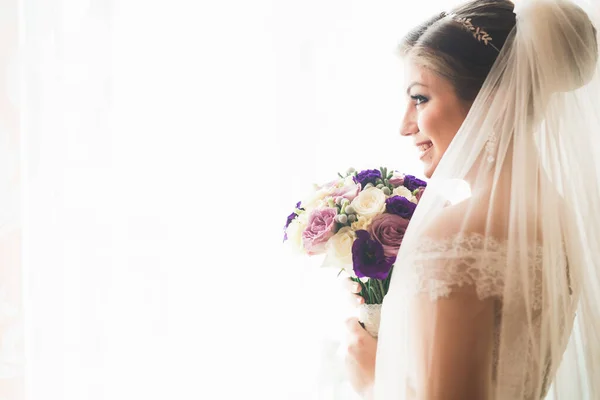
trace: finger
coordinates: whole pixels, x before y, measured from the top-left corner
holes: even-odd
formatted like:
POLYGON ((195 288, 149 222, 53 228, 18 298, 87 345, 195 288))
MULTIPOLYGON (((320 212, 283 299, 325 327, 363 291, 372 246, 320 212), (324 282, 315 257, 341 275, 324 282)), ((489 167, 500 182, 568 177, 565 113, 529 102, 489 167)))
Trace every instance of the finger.
POLYGON ((347 328, 351 333, 360 335, 361 334, 362 334, 364 330, 358 319, 359 318, 353 317, 347 319, 345 323, 347 328))
POLYGON ((352 279, 348 278, 344 281, 344 287, 345 285, 346 289, 352 293, 360 293, 362 288, 360 284, 358 282, 354 282, 352 279))
POLYGON ((348 294, 347 298, 346 299, 347 302, 350 307, 357 307, 363 304, 364 302, 364 298, 362 298, 362 296, 355 294, 348 294))

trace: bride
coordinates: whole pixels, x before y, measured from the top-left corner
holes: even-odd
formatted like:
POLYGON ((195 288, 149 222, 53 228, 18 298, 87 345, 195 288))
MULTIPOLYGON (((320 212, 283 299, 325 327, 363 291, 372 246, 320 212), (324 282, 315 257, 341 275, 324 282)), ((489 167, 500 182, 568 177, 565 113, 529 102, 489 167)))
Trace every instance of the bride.
POLYGON ((379 339, 371 338, 354 318, 347 322, 350 338, 346 365, 353 388, 365 398, 386 399, 502 400, 509 399, 600 399, 600 157, 600 85, 597 32, 598 11, 568 0, 520 0, 516 6, 508 0, 472 0, 446 13, 441 13, 415 28, 405 39, 400 50, 407 69, 407 103, 401 133, 420 149, 426 176, 431 178, 401 246, 388 295, 384 301, 379 339))

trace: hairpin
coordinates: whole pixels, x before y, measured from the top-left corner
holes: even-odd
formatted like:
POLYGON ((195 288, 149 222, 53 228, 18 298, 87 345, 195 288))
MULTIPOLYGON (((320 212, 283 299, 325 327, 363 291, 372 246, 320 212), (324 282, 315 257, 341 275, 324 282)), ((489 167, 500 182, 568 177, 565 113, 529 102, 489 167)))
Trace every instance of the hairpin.
POLYGON ((459 23, 467 30, 473 34, 474 38, 478 40, 479 42, 483 42, 485 46, 489 45, 497 51, 500 52, 500 51, 492 42, 492 38, 486 31, 479 27, 475 27, 471 22, 471 18, 466 18, 462 17, 458 19, 455 14, 445 14, 455 21, 459 23))

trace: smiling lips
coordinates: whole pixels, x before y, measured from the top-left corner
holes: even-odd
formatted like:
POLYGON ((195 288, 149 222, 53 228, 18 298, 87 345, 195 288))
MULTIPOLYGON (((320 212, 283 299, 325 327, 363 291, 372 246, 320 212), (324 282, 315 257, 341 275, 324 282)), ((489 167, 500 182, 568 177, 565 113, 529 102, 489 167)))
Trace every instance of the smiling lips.
POLYGON ((420 158, 422 158, 428 151, 432 146, 433 148, 433 144, 431 141, 427 141, 425 142, 417 143, 416 145, 420 152, 420 158))

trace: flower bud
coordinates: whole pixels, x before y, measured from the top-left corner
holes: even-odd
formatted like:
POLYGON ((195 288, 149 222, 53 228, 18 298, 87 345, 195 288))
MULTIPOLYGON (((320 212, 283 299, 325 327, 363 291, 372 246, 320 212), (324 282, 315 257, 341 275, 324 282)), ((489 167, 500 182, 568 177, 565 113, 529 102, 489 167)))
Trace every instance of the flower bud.
POLYGON ((341 203, 342 206, 346 206, 350 204, 350 201, 348 199, 344 198, 343 199, 341 203))
POLYGON ((383 187, 382 192, 383 190, 383 193, 387 196, 391 195, 391 190, 386 186, 387 187, 383 187))
POLYGON ((355 172, 355 169, 351 167, 347 170, 346 174, 347 172, 347 175, 349 175, 355 172))
POLYGON ((384 183, 385 186, 388 186, 389 184, 389 179, 384 179, 383 183, 384 183))
POLYGON ((376 187, 379 189, 383 189, 384 187, 385 186, 381 183, 382 184, 378 184, 376 187))
POLYGON ((363 189, 364 190, 365 190, 371 187, 373 187, 375 186, 371 183, 367 183, 363 189))
POLYGON ((346 214, 356 214, 356 213, 355 209, 351 206, 347 206, 345 209, 346 214))
POLYGON ((353 223, 357 221, 357 219, 356 215, 352 214, 348 216, 348 221, 351 223, 353 223))
POLYGON ((336 220, 341 224, 346 224, 348 222, 348 218, 347 215, 343 214, 340 214, 336 216, 336 220))
POLYGON ((377 179, 375 183, 377 184, 375 185, 383 184, 383 180, 381 179, 377 179))
POLYGON ((342 201, 345 200, 343 197, 336 197, 335 200, 335 204, 339 206, 343 205, 342 204, 342 201))

